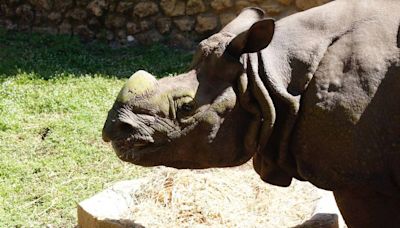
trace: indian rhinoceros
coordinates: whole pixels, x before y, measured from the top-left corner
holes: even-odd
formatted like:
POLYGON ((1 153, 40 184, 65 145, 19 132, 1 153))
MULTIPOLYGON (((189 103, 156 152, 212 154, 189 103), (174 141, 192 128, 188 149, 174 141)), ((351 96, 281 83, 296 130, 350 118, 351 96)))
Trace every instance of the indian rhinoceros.
POLYGON ((109 113, 103 129, 103 139, 111 142, 119 158, 125 161, 142 166, 155 166, 162 165, 179 168, 201 168, 237 166, 253 158, 254 168, 263 181, 280 186, 288 186, 293 178, 308 181, 320 188, 332 190, 347 224, 351 227, 400 227, 400 0, 337 0, 325 5, 292 15, 278 21, 266 18, 260 9, 248 8, 218 33, 201 42, 188 72, 174 77, 166 77, 159 80, 145 71, 140 71, 131 76, 122 89, 109 113))

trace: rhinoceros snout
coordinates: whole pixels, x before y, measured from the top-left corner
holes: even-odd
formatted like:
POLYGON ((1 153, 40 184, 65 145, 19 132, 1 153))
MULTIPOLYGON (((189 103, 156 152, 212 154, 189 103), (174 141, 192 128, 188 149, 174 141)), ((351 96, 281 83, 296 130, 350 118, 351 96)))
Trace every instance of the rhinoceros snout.
MULTIPOLYGON (((135 97, 139 97, 144 95, 155 88, 157 80, 153 75, 143 70, 139 70, 132 75, 124 85, 120 91, 117 98, 116 103, 119 103, 121 105, 125 105, 133 101, 134 101, 135 97)), ((105 142, 108 142, 120 139, 124 139, 132 133, 134 127, 127 123, 120 120, 117 113, 114 109, 111 109, 109 113, 106 121, 104 125, 102 133, 102 137, 105 142)))
POLYGON ((117 119, 112 119, 110 120, 108 119, 105 124, 102 131, 102 137, 105 142, 107 142, 128 138, 132 133, 133 135, 134 130, 133 126, 129 123, 123 122, 117 119))

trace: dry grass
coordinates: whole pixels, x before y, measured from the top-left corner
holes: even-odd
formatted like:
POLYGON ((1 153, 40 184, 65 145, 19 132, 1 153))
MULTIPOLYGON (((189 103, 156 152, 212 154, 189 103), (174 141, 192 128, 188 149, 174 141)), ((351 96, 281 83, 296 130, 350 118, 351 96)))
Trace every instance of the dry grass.
POLYGON ((132 220, 147 227, 275 227, 291 227, 297 225, 310 218, 319 197, 319 191, 311 184, 294 181, 290 187, 284 188, 273 186, 262 182, 250 165, 246 165, 235 168, 199 170, 194 171, 165 168, 156 168, 146 176, 145 180, 134 194, 135 202, 128 219, 132 220))

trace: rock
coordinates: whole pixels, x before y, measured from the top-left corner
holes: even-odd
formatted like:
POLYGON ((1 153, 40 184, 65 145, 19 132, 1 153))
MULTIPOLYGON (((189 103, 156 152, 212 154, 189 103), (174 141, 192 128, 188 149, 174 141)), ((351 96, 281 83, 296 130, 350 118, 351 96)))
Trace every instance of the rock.
POLYGON ((33 24, 37 27, 43 27, 47 25, 48 17, 47 12, 37 9, 35 11, 34 22, 33 24))
POLYGON ((158 13, 159 10, 157 5, 153 2, 149 1, 151 2, 145 1, 147 2, 141 2, 137 4, 134 8, 134 15, 138 16, 138 17, 142 18, 153 15, 158 13))
POLYGON ((10 5, 10 7, 6 4, 1 4, 0 7, 0 17, 4 18, 2 17, 6 16, 4 17, 11 17, 15 16, 15 10, 12 9, 10 5))
POLYGON ((277 0, 278 2, 287 6, 291 4, 292 4, 293 0, 277 0))
POLYGON ((279 14, 285 10, 285 7, 283 7, 280 5, 276 3, 270 3, 266 2, 268 3, 263 3, 259 5, 267 14, 272 16, 275 15, 279 14))
POLYGON ((170 16, 170 17, 174 16, 178 16, 185 15, 185 2, 181 0, 161 0, 160 2, 160 6, 164 12, 166 16, 170 16))
POLYGON ((134 4, 133 2, 119 2, 115 10, 115 11, 119 13, 123 13, 127 12, 133 8, 134 4))
POLYGON ((237 4, 235 5, 237 10, 240 11, 245 8, 253 6, 256 6, 256 4, 248 1, 246 0, 239 0, 235 3, 237 4))
POLYGON ((155 30, 150 30, 150 31, 139 34, 134 37, 142 44, 147 45, 155 43, 161 41, 163 37, 155 30))
POLYGON ((103 13, 107 8, 107 4, 105 0, 94 0, 88 4, 86 8, 94 15, 99 17, 99 16, 103 15, 103 13))
POLYGON ((132 35, 128 35, 126 38, 128 42, 136 42, 136 40, 132 35))
POLYGON ((186 10, 186 14, 188 15, 192 15, 204 12, 206 11, 206 7, 203 1, 204 0, 189 0, 187 1, 186 10))
POLYGON ((298 12, 298 9, 294 6, 290 6, 292 7, 288 7, 276 18, 283 18, 290 15, 298 12))
POLYGON ((75 27, 73 33, 81 38, 86 41, 93 39, 94 35, 93 31, 89 29, 86 25, 77 25, 79 26, 75 27))
POLYGON ((38 8, 46 10, 50 10, 52 8, 52 4, 50 3, 53 3, 48 1, 50 0, 30 0, 30 3, 38 8))
POLYGON ((86 41, 91 40, 94 36, 94 35, 93 31, 89 29, 86 25, 78 25, 78 26, 74 28, 74 34, 78 35, 81 38, 86 41))
POLYGON ((115 13, 117 8, 118 2, 119 2, 121 1, 111 0, 112 1, 106 0, 108 3, 107 13, 109 14, 111 13, 115 13))
POLYGON ((186 15, 185 14, 185 2, 183 1, 178 1, 175 7, 175 9, 171 15, 172 16, 186 15))
POLYGON ((189 38, 180 33, 174 32, 173 32, 170 37, 168 41, 168 45, 174 47, 178 47, 183 48, 181 47, 188 49, 192 49, 195 45, 192 39, 189 38))
POLYGON ((132 22, 128 22, 126 25, 127 33, 128 34, 132 35, 137 33, 141 31, 139 27, 138 27, 136 23, 132 22))
POLYGON ((249 2, 259 4, 267 1, 263 0, 248 0, 249 2))
POLYGON ((124 17, 117 15, 110 15, 106 18, 105 23, 105 27, 109 29, 112 28, 121 28, 125 23, 125 17, 124 17))
POLYGON ((9 1, 4 1, 11 6, 15 6, 21 3, 21 0, 7 0, 9 1))
POLYGON ((87 4, 89 4, 91 0, 76 0, 75 2, 78 7, 85 7, 89 5, 87 4))
POLYGON ((84 9, 78 8, 76 8, 68 15, 72 18, 77 21, 84 21, 87 17, 87 13, 84 9))
POLYGON ((16 11, 16 15, 18 15, 21 21, 21 22, 26 23, 32 23, 32 22, 34 18, 34 13, 31 6, 26 4, 17 7, 16 11))
POLYGON ((54 0, 54 11, 61 12, 61 13, 65 12, 73 6, 73 0, 54 0))
POLYGON ((93 17, 89 20, 88 24, 90 29, 93 30, 99 30, 101 27, 100 21, 95 17, 93 17))
POLYGON ((68 21, 64 20, 59 26, 58 28, 59 30, 59 34, 71 34, 72 30, 72 26, 71 25, 68 21))
POLYGON ((127 35, 125 30, 121 30, 123 29, 119 30, 116 32, 116 36, 118 40, 125 40, 127 35))
POLYGON ((192 30, 195 23, 195 20, 193 18, 189 17, 186 17, 182 18, 174 19, 174 23, 178 28, 181 31, 190 31, 192 30))
POLYGON ((196 26, 195 28, 196 32, 201 33, 208 32, 214 30, 217 26, 218 20, 216 16, 212 15, 200 15, 198 16, 197 17, 197 21, 196 26))
POLYGON ((51 12, 47 17, 51 23, 52 22, 54 24, 58 24, 62 21, 62 17, 61 13, 57 12, 51 12))
POLYGON ((301 10, 306 10, 310 8, 324 4, 330 1, 331 0, 296 0, 296 6, 301 10))
POLYGON ((216 10, 219 11, 223 10, 227 8, 229 8, 233 6, 233 4, 232 0, 212 0, 211 3, 211 7, 216 10))
POLYGON ((220 17, 220 22, 222 26, 225 26, 226 25, 236 17, 236 14, 232 13, 223 13, 225 14, 221 14, 220 17))
POLYGON ((172 12, 175 10, 176 0, 161 0, 160 2, 160 6, 164 12, 167 16, 171 16, 172 12))
POLYGON ((156 24, 158 31, 162 34, 164 34, 170 31, 171 27, 171 20, 172 19, 164 17, 166 18, 161 18, 157 19, 156 24))
POLYGON ((153 28, 153 22, 148 20, 143 20, 139 22, 140 27, 141 31, 145 31, 149 30, 153 28))

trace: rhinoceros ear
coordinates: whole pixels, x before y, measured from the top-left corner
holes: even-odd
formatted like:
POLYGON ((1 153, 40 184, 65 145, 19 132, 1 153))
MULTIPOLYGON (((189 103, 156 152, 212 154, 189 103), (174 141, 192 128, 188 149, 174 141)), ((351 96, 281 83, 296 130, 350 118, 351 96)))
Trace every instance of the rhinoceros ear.
POLYGON ((221 31, 222 32, 228 32, 237 35, 247 30, 256 22, 264 18, 265 14, 265 13, 262 9, 255 7, 249 7, 244 9, 243 9, 238 16, 226 25, 221 31))
POLYGON ((250 53, 257 52, 267 47, 270 43, 273 37, 275 27, 275 23, 273 19, 264 19, 255 23, 251 26, 249 30, 245 31, 238 35, 231 41, 226 50, 228 54, 234 57, 239 57, 244 53, 250 53))

